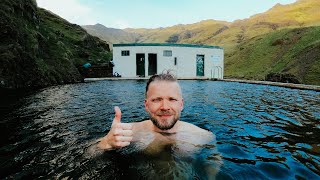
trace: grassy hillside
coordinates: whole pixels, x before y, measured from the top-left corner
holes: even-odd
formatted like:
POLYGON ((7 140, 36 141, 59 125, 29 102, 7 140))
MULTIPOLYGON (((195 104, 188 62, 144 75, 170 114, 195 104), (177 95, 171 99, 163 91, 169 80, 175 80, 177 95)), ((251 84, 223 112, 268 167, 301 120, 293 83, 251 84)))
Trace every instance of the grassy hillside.
POLYGON ((194 24, 178 25, 165 28, 147 29, 143 28, 137 29, 129 29, 117 30, 110 28, 103 27, 100 25, 90 26, 90 30, 88 32, 112 43, 117 43, 121 42, 130 43, 136 42, 149 43, 147 42, 163 43, 167 42, 174 43, 182 43, 203 44, 224 46, 227 52, 230 51, 239 44, 254 37, 287 28, 296 28, 320 25, 320 0, 298 0, 297 2, 287 5, 278 4, 266 12, 255 15, 247 19, 239 20, 232 22, 209 20, 205 20, 194 24), (111 35, 114 40, 110 40, 111 35))
POLYGON ((97 38, 90 35, 78 25, 72 24, 57 16, 43 9, 38 8, 35 0, 16 1, 14 0, 3 0, 0 4, 0 23, 1 27, 0 32, 1 41, 0 44, 0 88, 10 89, 25 88, 35 88, 44 87, 56 84, 70 83, 83 81, 83 77, 80 74, 77 68, 86 62, 97 63, 107 62, 110 57, 108 44, 97 38))
MULTIPOLYGON (((298 0, 294 3, 286 5, 277 4, 269 10, 263 13, 255 15, 249 18, 232 22, 228 22, 211 20, 207 20, 192 24, 182 25, 177 25, 165 28, 149 29, 123 29, 125 32, 134 34, 136 38, 134 42, 148 43, 152 42, 157 43, 182 43, 199 44, 216 45, 224 47, 225 55, 225 77, 253 79, 264 80, 266 75, 273 73, 289 74, 301 83, 310 84, 320 84, 319 60, 319 33, 318 31, 320 23, 320 0, 298 0)), ((118 33, 118 40, 122 36, 118 33)), ((119 42, 110 42, 114 44, 119 42)))
POLYGON ((231 46, 253 37, 275 31, 284 28, 291 28, 311 26, 315 26, 320 24, 320 11, 319 13, 320 4, 320 0, 298 0, 296 3, 285 5, 278 4, 265 13, 255 15, 247 19, 235 21, 231 23, 220 21, 208 20, 197 23, 186 25, 178 25, 166 28, 150 29, 149 30, 143 29, 123 29, 128 32, 133 32, 141 35, 140 42, 166 42, 172 35, 178 36, 177 43, 191 43, 215 45, 227 46, 231 46))
POLYGON ((51 44, 54 46, 46 51, 51 55, 50 59, 60 60, 62 55, 65 59, 73 61, 74 65, 79 66, 87 62, 94 64, 98 64, 105 63, 109 62, 110 58, 109 49, 109 45, 105 42, 96 37, 89 35, 83 28, 76 24, 72 24, 52 13, 43 9, 38 9, 39 16, 44 20, 40 24, 40 31, 44 37, 47 37, 47 43, 51 44))
POLYGON ((233 52, 226 54, 225 63, 225 76, 229 77, 251 79, 263 80, 267 74, 272 73, 290 74, 295 76, 301 83, 308 84, 313 84, 320 85, 320 26, 315 27, 311 27, 291 29, 285 29, 259 36, 256 37, 239 44, 233 52))
POLYGON ((211 44, 205 42, 213 36, 218 35, 228 29, 228 26, 230 23, 224 21, 206 20, 198 23, 191 24, 185 25, 177 25, 170 27, 166 28, 162 28, 152 29, 141 31, 141 29, 125 29, 125 31, 141 35, 137 42, 156 42, 163 43, 167 42, 172 43, 181 43, 204 44, 211 44))
POLYGON ((213 35, 217 35, 221 33, 228 28, 229 23, 222 21, 207 20, 192 24, 186 25, 177 25, 170 27, 166 28, 146 29, 142 28, 138 29, 134 29, 130 28, 121 30, 121 29, 108 28, 100 24, 83 26, 83 28, 87 30, 87 32, 104 40, 111 44, 118 43, 150 42, 165 43, 165 42, 174 43, 185 43, 202 44, 213 35))
POLYGON ((284 5, 278 4, 265 13, 258 14, 251 17, 243 21, 247 24, 254 25, 258 25, 262 22, 267 22, 270 24, 275 25, 276 28, 283 27, 293 26, 294 27, 301 26, 299 27, 306 26, 310 26, 319 25, 320 19, 320 14, 319 10, 320 2, 319 0, 297 0, 297 2, 288 5, 284 5))

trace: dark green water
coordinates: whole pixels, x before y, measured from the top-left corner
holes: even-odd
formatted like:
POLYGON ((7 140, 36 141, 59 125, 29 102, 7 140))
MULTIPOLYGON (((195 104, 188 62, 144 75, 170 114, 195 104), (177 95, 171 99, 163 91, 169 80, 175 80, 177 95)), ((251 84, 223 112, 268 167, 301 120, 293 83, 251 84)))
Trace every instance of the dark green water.
POLYGON ((181 81, 185 102, 185 107, 182 113, 181 120, 189 122, 211 131, 216 135, 217 145, 207 144, 200 153, 193 155, 179 155, 173 146, 166 147, 164 151, 152 156, 139 152, 129 151, 135 147, 128 147, 125 151, 111 152, 93 156, 87 153, 88 149, 96 139, 105 135, 110 127, 113 117, 113 106, 121 106, 123 122, 131 122, 140 121, 148 118, 143 105, 145 81, 100 81, 89 83, 69 85, 53 87, 20 97, 8 97, 0 103, 1 126, 0 131, 1 139, 0 154, 1 166, 0 179, 60 179, 64 178, 77 179, 129 179, 177 179, 205 179, 209 178, 224 179, 320 179, 320 93, 313 91, 297 90, 270 86, 245 84, 230 82, 202 81, 181 81), (211 166, 215 168, 217 157, 221 157, 223 164, 216 170, 220 171, 213 177, 207 177, 203 171, 205 166, 211 166))

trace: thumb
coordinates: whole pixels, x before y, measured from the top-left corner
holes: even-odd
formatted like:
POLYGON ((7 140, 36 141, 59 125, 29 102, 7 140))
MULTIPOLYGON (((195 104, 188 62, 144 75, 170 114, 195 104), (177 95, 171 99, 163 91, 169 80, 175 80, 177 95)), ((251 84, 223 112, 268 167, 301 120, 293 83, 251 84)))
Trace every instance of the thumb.
POLYGON ((115 123, 120 123, 121 119, 121 111, 119 107, 117 106, 114 107, 115 112, 115 116, 113 121, 113 125, 115 123))

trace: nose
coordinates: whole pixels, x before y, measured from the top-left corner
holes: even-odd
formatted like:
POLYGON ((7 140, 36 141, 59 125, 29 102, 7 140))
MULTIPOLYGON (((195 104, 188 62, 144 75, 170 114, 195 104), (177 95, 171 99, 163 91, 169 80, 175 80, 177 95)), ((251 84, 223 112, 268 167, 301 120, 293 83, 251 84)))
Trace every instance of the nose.
POLYGON ((164 110, 169 110, 170 109, 169 102, 167 100, 163 100, 161 105, 161 109, 164 110))

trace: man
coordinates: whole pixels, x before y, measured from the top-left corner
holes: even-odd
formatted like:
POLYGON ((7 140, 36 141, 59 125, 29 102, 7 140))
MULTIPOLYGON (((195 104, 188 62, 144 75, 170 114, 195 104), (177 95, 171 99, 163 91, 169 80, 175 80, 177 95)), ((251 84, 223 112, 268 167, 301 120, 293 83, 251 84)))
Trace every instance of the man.
POLYGON ((119 107, 115 107, 115 116, 112 124, 111 129, 107 135, 99 140, 97 147, 104 150, 110 150, 122 148, 128 146, 132 142, 137 142, 142 144, 139 148, 148 149, 149 153, 154 153, 160 150, 166 146, 174 144, 180 151, 185 152, 196 151, 199 147, 215 140, 214 135, 208 131, 186 122, 180 121, 180 117, 184 102, 182 95, 181 89, 175 77, 169 73, 166 74, 154 75, 148 80, 145 93, 145 98, 144 102, 145 106, 145 110, 149 113, 151 119, 140 122, 130 123, 121 123, 121 111, 119 107))
POLYGON ((110 131, 106 136, 98 140, 97 147, 101 150, 120 150, 120 157, 112 153, 110 159, 115 158, 117 163, 122 165, 118 168, 123 171, 119 174, 128 174, 125 176, 141 179, 157 179, 160 174, 162 179, 192 179, 197 178, 214 179, 221 165, 221 158, 215 147, 215 137, 213 133, 186 122, 180 121, 180 117, 184 102, 182 95, 181 89, 175 77, 168 73, 153 76, 148 80, 145 93, 145 98, 144 102, 146 113, 147 111, 151 119, 140 122, 130 123, 121 123, 121 112, 119 107, 115 107, 115 116, 110 131))

